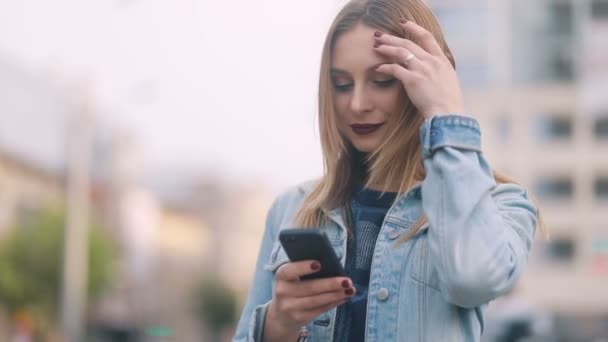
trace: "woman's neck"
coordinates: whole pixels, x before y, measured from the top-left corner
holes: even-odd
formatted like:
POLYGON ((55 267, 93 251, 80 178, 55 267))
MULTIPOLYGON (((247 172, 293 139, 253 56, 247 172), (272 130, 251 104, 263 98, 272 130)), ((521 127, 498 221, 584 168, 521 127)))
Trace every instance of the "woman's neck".
MULTIPOLYGON (((377 182, 370 184, 366 184, 367 180, 363 182, 364 186, 369 189, 382 192, 399 192, 399 189, 400 190, 398 186, 388 186, 379 182, 377 182)), ((404 192, 406 192, 420 184, 421 184, 421 181, 414 181, 412 185, 407 189, 406 188, 404 192)))

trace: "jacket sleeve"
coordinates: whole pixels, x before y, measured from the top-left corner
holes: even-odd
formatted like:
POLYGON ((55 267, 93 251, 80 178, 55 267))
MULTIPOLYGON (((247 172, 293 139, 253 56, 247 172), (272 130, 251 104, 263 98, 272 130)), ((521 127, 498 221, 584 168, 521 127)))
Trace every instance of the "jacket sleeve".
POLYGON ((278 229, 277 216, 280 211, 280 205, 279 200, 275 200, 267 215, 265 229, 256 264, 252 285, 250 289, 246 303, 242 311, 240 319, 238 323, 233 341, 244 342, 254 342, 262 341, 262 336, 266 313, 268 307, 272 296, 272 291, 274 278, 272 272, 264 271, 264 265, 269 259, 278 229))
POLYGON ((426 171, 426 177, 422 184, 422 204, 429 221, 428 235, 430 250, 436 257, 440 291, 447 301, 462 307, 471 308, 488 302, 512 289, 526 263, 537 222, 537 210, 532 204, 523 188, 514 184, 496 184, 491 168, 481 152, 479 125, 475 119, 458 115, 434 116, 426 120, 420 130, 424 166, 426 171))

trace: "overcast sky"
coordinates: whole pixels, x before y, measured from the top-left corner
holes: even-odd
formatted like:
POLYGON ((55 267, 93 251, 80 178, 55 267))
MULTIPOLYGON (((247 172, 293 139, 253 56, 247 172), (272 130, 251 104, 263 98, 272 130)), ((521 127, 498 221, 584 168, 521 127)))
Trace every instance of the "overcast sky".
MULTIPOLYGON (((343 0, 316 0, 296 1, 274 0, 257 1, 245 0, 228 1, 98 0, 94 1, 66 0, 44 1, 21 0, 17 1, 0 1, 0 58, 11 61, 25 70, 58 70, 64 79, 90 78, 100 119, 131 131, 147 171, 168 168, 212 169, 241 181, 262 181, 277 189, 320 175, 322 169, 320 149, 316 127, 316 86, 321 48, 325 32, 343 0)), ((17 120, 8 113, 2 113, 3 123, 17 120)), ((30 148, 45 150, 44 144, 29 143, 30 148)))

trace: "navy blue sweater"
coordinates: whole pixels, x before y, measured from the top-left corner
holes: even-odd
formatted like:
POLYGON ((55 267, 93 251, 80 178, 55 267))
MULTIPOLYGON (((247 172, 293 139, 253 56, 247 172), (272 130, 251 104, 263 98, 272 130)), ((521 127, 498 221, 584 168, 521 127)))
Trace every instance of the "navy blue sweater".
POLYGON ((352 230, 348 237, 345 267, 348 276, 352 279, 356 292, 355 296, 349 301, 337 308, 336 323, 334 333, 334 342, 349 342, 364 341, 368 290, 371 264, 376 241, 386 214, 396 197, 396 193, 384 193, 366 188, 360 188, 354 191, 351 202, 351 214, 352 230))

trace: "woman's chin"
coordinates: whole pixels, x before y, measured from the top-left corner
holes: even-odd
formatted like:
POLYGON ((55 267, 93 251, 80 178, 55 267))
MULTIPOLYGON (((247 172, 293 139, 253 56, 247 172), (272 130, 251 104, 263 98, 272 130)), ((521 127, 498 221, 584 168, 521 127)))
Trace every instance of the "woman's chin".
POLYGON ((366 143, 358 142, 354 142, 353 145, 356 150, 362 153, 371 153, 375 151, 379 146, 379 144, 366 143))

